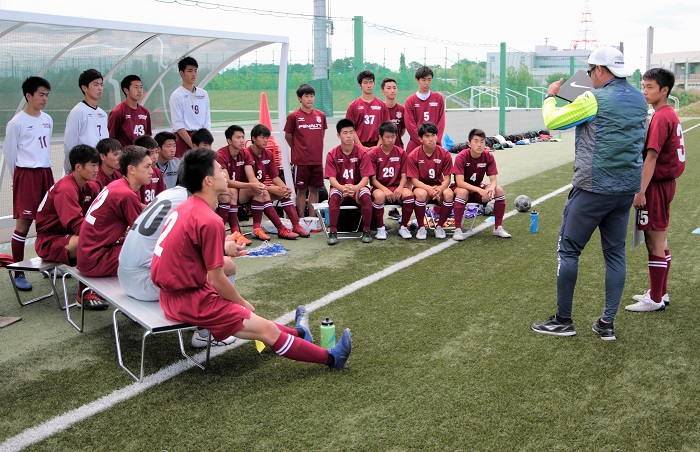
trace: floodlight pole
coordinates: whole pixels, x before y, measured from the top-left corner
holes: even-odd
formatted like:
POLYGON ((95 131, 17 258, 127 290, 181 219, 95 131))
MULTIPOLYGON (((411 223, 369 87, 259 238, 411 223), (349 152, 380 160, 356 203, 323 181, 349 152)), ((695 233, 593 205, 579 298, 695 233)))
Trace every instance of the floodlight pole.
MULTIPOLYGON (((353 18, 354 30, 354 59, 355 77, 358 72, 364 70, 365 67, 363 55, 363 16, 356 16, 353 18)), ((354 99, 362 95, 358 84, 353 84, 354 88, 354 99)))
POLYGON ((506 97, 506 43, 501 41, 500 50, 500 70, 499 93, 499 134, 505 135, 505 129, 506 97))

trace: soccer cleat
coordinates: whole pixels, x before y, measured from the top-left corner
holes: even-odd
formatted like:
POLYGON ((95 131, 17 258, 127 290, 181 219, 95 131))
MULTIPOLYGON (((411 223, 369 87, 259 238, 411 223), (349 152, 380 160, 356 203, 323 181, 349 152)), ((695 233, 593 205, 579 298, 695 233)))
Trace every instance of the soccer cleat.
POLYGON ((615 332, 613 323, 602 323, 599 318, 598 322, 597 320, 592 327, 592 330, 599 335, 601 339, 607 341, 612 340, 616 340, 615 332))
POLYGON ((643 298, 643 299, 633 304, 625 306, 625 310, 633 312, 643 312, 660 311, 665 309, 666 305, 662 302, 657 303, 649 298, 643 298))
POLYGON ((465 238, 464 232, 461 230, 462 229, 456 228, 453 233, 452 239, 456 241, 463 241, 465 238))
MULTIPOLYGON (((193 333, 191 343, 192 347, 197 348, 204 348, 207 346, 207 342, 209 334, 209 331, 205 329, 199 329, 193 333)), ((211 342, 211 346, 224 346, 232 344, 238 339, 234 336, 230 336, 222 341, 217 341, 212 336, 211 342)))
MULTIPOLYGON (((103 310, 108 308, 109 304, 92 291, 89 291, 84 294, 82 298, 82 302, 84 309, 91 310, 103 310)), ((76 301, 80 306, 81 300, 79 293, 76 297, 76 301)))
POLYGON ((270 240, 270 236, 266 234, 264 230, 263 229, 259 227, 260 228, 256 228, 251 232, 252 236, 260 240, 261 240, 265 241, 270 240))
POLYGON ((243 245, 248 245, 252 243, 252 240, 249 239, 244 236, 241 232, 237 231, 236 231, 231 234, 231 238, 236 244, 243 245))
MULTIPOLYGON (((634 301, 638 302, 646 299, 650 299, 650 290, 646 290, 644 294, 640 295, 635 295, 632 297, 634 301)), ((671 305, 670 304, 670 299, 668 293, 667 293, 663 295, 662 300, 665 306, 671 305)))
POLYGON ((338 242, 337 232, 329 232, 327 241, 328 245, 333 246, 331 245, 336 245, 338 242))
POLYGON ((310 237, 310 233, 302 226, 299 224, 293 225, 292 232, 296 233, 299 237, 306 238, 310 237))
POLYGON ((371 234, 369 230, 365 230, 367 231, 363 231, 362 235, 362 239, 361 239, 363 243, 371 243, 373 240, 371 234))
POLYGON ((500 227, 494 229, 493 234, 495 236, 503 238, 511 238, 511 234, 509 234, 502 226, 498 226, 500 227))
POLYGON ((310 331, 309 326, 309 316, 308 312, 304 306, 301 305, 296 308, 295 319, 295 328, 304 330, 304 336, 303 340, 313 343, 313 337, 310 331))
POLYGON ((554 314, 548 320, 539 323, 535 323, 531 325, 532 330, 538 333, 547 334, 558 336, 574 336, 576 333, 573 321, 565 322, 560 322, 554 314))
POLYGON ((389 211, 387 215, 388 215, 389 218, 396 219, 398 220, 401 216, 401 215, 398 210, 399 209, 394 208, 393 209, 389 211))
POLYGON ((293 240, 298 239, 299 235, 291 230, 285 227, 280 227, 282 228, 279 228, 277 233, 278 237, 284 239, 293 240))
POLYGON ((419 228, 416 234, 416 238, 419 240, 426 240, 427 236, 427 232, 425 228, 426 227, 423 227, 419 228))
POLYGON ((398 231, 400 236, 405 239, 411 239, 412 237, 412 235, 410 231, 407 227, 402 225, 399 229, 399 231, 398 231))
POLYGON ((436 226, 434 232, 436 238, 439 239, 445 239, 446 237, 446 233, 442 227, 440 226, 436 226))
POLYGON ((31 291, 33 287, 32 287, 31 283, 27 280, 25 275, 23 272, 19 273, 20 272, 16 273, 14 279, 14 283, 17 289, 21 291, 31 291))
POLYGON ((332 348, 328 350, 329 354, 333 356, 334 362, 332 368, 337 369, 343 369, 347 367, 352 348, 351 332, 349 328, 346 328, 343 332, 341 337, 337 344, 332 348))
POLYGON ((375 237, 378 240, 386 240, 387 238, 387 234, 385 226, 380 228, 378 228, 375 237))

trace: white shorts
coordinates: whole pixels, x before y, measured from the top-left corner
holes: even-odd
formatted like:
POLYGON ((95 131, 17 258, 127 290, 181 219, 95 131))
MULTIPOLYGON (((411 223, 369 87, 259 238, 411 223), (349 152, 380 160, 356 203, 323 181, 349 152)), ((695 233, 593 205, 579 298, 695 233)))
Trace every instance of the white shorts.
POLYGON ((159 298, 159 289, 156 287, 151 278, 150 270, 145 268, 129 269, 119 265, 118 270, 118 276, 120 284, 126 295, 142 301, 149 301, 158 302, 159 298))

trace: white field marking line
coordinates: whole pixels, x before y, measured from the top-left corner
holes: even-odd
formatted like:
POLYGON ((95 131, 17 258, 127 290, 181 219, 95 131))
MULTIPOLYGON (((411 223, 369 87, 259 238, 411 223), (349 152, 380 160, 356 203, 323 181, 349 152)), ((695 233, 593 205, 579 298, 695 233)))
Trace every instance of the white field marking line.
MULTIPOLYGON (((195 366, 188 360, 183 359, 143 378, 142 382, 135 382, 125 387, 116 390, 92 402, 53 418, 4 441, 0 446, 1 451, 18 451, 67 429, 77 423, 112 407, 119 403, 130 399, 150 388, 166 381, 195 366)), ((312 312, 350 294, 459 243, 447 238, 445 241, 422 252, 348 285, 306 305, 307 311, 312 312)), ((233 344, 221 347, 213 347, 209 353, 212 358, 251 341, 238 339, 233 344)), ((571 188, 569 184, 533 201, 533 206, 545 201, 571 188)), ((286 324, 294 320, 295 312, 289 312, 273 320, 278 323, 286 324)), ((491 223, 483 223, 473 229, 472 234, 493 226, 491 223)), ((201 362, 205 359, 206 351, 202 351, 193 357, 201 362)), ((518 214, 518 210, 511 210, 504 215, 504 219, 518 214)))

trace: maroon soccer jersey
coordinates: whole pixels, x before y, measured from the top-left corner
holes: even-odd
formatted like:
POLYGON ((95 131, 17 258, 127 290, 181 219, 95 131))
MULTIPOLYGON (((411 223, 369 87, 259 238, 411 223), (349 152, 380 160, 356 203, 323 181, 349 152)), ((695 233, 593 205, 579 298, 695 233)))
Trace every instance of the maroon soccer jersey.
POLYGON ((323 143, 325 132, 327 125, 325 113, 315 109, 306 114, 303 110, 299 109, 289 114, 283 131, 293 135, 291 154, 291 163, 294 165, 323 165, 323 143))
POLYGON ((140 189, 140 197, 141 203, 145 204, 149 204, 157 195, 166 189, 163 177, 162 171, 154 165, 152 167, 152 173, 151 182, 147 185, 142 185, 140 189))
POLYGON ((132 109, 125 101, 121 101, 110 113, 108 117, 108 124, 109 136, 118 140, 124 146, 133 144, 136 139, 144 135, 152 135, 150 113, 146 108, 138 104, 136 109, 132 109))
POLYGON ((397 187, 400 183, 402 174, 406 172, 406 163, 407 159, 405 151, 399 147, 395 146, 388 155, 382 150, 381 146, 377 146, 369 152, 370 158, 377 181, 386 187, 397 187))
POLYGON ((248 182, 244 167, 247 165, 253 166, 253 160, 249 153, 245 149, 241 150, 235 158, 229 152, 228 146, 224 146, 217 151, 217 160, 228 173, 231 180, 242 182, 248 182))
POLYGON ((107 185, 95 198, 86 214, 81 229, 77 255, 77 268, 84 273, 88 272, 97 266, 103 256, 120 243, 126 232, 127 228, 132 225, 142 210, 140 201, 139 194, 131 189, 128 182, 124 177, 107 185))
POLYGON ((252 167, 257 180, 261 183, 264 183, 269 176, 270 181, 279 175, 279 173, 273 155, 269 150, 263 149, 260 158, 255 154, 251 146, 246 150, 253 162, 252 167))
POLYGON ((442 139, 445 127, 445 109, 444 100, 441 94, 434 92, 430 92, 429 96, 426 100, 422 100, 415 94, 408 97, 405 104, 404 117, 406 129, 410 137, 410 142, 407 150, 419 146, 421 142, 417 132, 418 126, 425 122, 432 122, 437 126, 438 130, 437 144, 441 144, 442 139))
POLYGON ((122 178, 122 175, 119 170, 114 170, 111 177, 107 176, 102 167, 100 165, 98 172, 95 182, 100 190, 101 190, 106 186, 111 183, 122 178))
POLYGON ((44 198, 38 211, 36 219, 37 243, 46 235, 79 235, 85 214, 92 201, 99 192, 99 188, 95 182, 89 181, 80 189, 72 174, 68 174, 53 185, 44 198))
POLYGON ((427 156, 422 146, 415 149, 408 155, 407 164, 407 177, 412 178, 417 178, 423 183, 430 186, 441 185, 444 180, 444 176, 451 176, 452 168, 452 159, 449 153, 438 145, 431 156, 427 156))
POLYGON ((452 174, 457 175, 463 175, 465 182, 471 185, 478 186, 483 182, 484 175, 491 176, 498 174, 495 158, 489 151, 484 150, 478 159, 473 158, 468 148, 461 151, 455 159, 452 174))
POLYGON ((393 107, 388 107, 389 116, 389 120, 394 123, 397 127, 398 131, 396 138, 395 145, 399 147, 404 148, 402 137, 406 130, 404 115, 405 115, 405 107, 398 103, 393 107))
POLYGON ((684 171, 686 158, 682 130, 678 117, 673 108, 667 105, 658 110, 653 116, 649 125, 646 142, 643 154, 646 159, 647 149, 654 149, 659 153, 652 180, 657 181, 674 179, 678 178, 684 171))
POLYGON ((362 178, 374 175, 371 160, 367 152, 357 145, 353 145, 353 149, 349 155, 344 154, 339 145, 331 150, 326 157, 326 165, 324 175, 325 178, 333 177, 342 185, 350 184, 354 185, 360 182, 362 178))
POLYGON ((389 112, 385 103, 381 100, 375 97, 371 102, 366 102, 359 97, 349 104, 346 114, 346 118, 352 120, 355 130, 356 135, 362 143, 376 143, 379 138, 378 128, 381 123, 389 120, 389 112))

